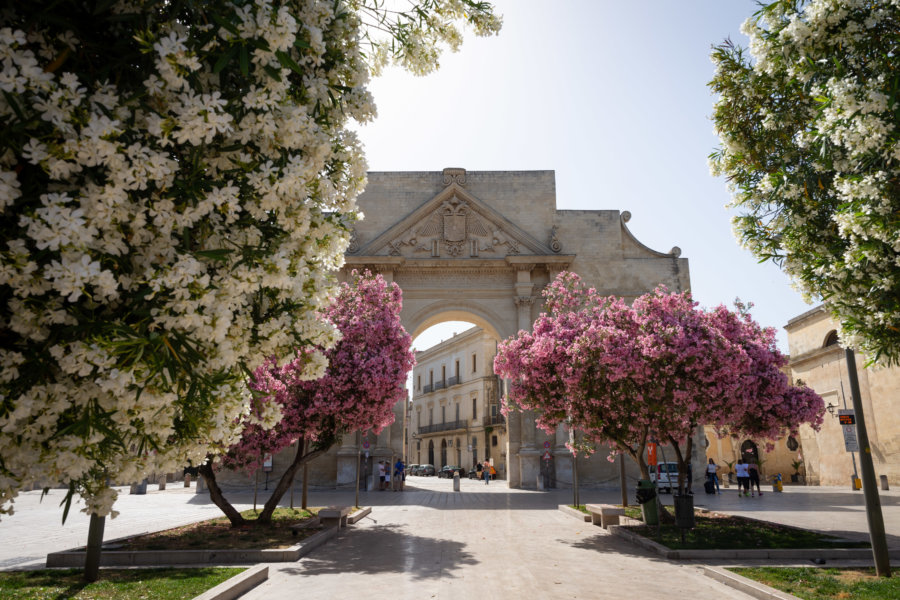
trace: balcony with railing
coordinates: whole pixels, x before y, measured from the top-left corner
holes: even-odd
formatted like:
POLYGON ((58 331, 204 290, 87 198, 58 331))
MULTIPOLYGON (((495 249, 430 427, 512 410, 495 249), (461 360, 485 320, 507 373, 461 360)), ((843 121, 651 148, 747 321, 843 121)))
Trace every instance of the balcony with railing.
POLYGON ((433 390, 434 389, 432 384, 428 384, 423 387, 423 393, 426 394, 432 392, 433 390))
POLYGON ((506 420, 503 415, 497 414, 499 415, 487 416, 483 417, 483 424, 485 427, 490 426, 506 426, 506 420))
POLYGON ((423 426, 419 426, 419 434, 426 434, 450 431, 460 429, 466 429, 466 420, 457 420, 448 422, 423 426))
POLYGON ((433 387, 434 391, 437 391, 446 387, 446 383, 443 379, 442 381, 435 382, 433 387))
POLYGON ((461 383, 460 378, 459 376, 453 376, 447 379, 447 387, 451 387, 460 383, 461 383))

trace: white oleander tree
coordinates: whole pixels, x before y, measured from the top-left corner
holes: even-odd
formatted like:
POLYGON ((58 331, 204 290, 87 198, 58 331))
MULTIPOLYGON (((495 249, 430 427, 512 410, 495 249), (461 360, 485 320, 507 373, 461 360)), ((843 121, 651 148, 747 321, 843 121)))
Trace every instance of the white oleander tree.
POLYGON ((710 156, 712 173, 725 176, 733 193, 734 227, 740 242, 761 260, 775 260, 809 299, 821 299, 840 323, 842 344, 862 351, 881 363, 900 362, 900 103, 900 64, 897 59, 900 48, 900 2, 896 0, 782 0, 762 6, 741 28, 751 40, 746 50, 727 41, 713 50, 716 73, 709 86, 718 96, 712 116, 722 145, 710 156))
MULTIPOLYGON (((273 426, 281 416, 274 403, 255 404, 247 386, 247 375, 269 358, 293 359, 298 348, 327 348, 338 336, 333 325, 315 317, 334 288, 332 272, 341 266, 351 223, 360 217, 354 201, 365 185, 366 162, 350 123, 372 120, 376 110, 367 87, 370 74, 393 60, 418 74, 436 68, 441 46, 458 47, 462 25, 486 36, 500 30, 491 4, 466 0, 413 0, 398 12, 380 0, 32 0, 6 3, 0 21, 0 341, 0 512, 10 512, 17 492, 32 485, 69 485, 69 499, 81 494, 91 515, 110 515, 116 495, 109 483, 138 481, 150 473, 171 471, 233 446, 247 421, 273 426)), ((303 377, 318 378, 326 366, 321 351, 309 351, 303 377)))

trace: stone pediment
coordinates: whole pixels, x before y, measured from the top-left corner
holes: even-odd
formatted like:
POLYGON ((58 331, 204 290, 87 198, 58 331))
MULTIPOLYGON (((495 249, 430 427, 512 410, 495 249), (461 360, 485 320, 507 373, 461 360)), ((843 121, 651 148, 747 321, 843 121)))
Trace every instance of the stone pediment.
POLYGON ((560 251, 542 243, 464 189, 457 178, 453 178, 444 190, 386 231, 359 249, 353 243, 348 252, 360 256, 390 256, 412 258, 503 258, 507 256, 536 255, 551 255, 560 251))

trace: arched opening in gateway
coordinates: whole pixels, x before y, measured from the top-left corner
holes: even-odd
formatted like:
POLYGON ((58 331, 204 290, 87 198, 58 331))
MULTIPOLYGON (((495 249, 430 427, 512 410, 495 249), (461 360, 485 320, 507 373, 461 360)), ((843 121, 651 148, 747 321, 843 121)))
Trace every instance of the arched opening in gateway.
POLYGON ((432 464, 438 472, 445 466, 461 467, 465 470, 474 469, 477 463, 489 460, 497 471, 498 478, 504 478, 507 472, 507 422, 500 410, 501 380, 493 373, 493 361, 500 338, 495 328, 483 318, 454 312, 432 316, 410 326, 415 337, 412 345, 417 353, 417 364, 408 380, 409 402, 407 415, 409 460, 412 464, 432 464))

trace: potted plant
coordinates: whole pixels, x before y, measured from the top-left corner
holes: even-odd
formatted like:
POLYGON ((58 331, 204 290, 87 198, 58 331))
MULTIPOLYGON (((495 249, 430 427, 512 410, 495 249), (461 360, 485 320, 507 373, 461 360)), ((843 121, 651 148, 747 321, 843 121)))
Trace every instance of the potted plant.
POLYGON ((795 472, 791 476, 791 483, 799 483, 800 472, 799 474, 800 469, 803 465, 803 462, 800 460, 793 460, 791 465, 795 472))
POLYGON ((723 462, 727 465, 728 469, 727 474, 727 479, 725 482, 725 488, 729 487, 729 484, 733 483, 733 466, 736 461, 734 460, 730 461, 724 460, 723 462))

